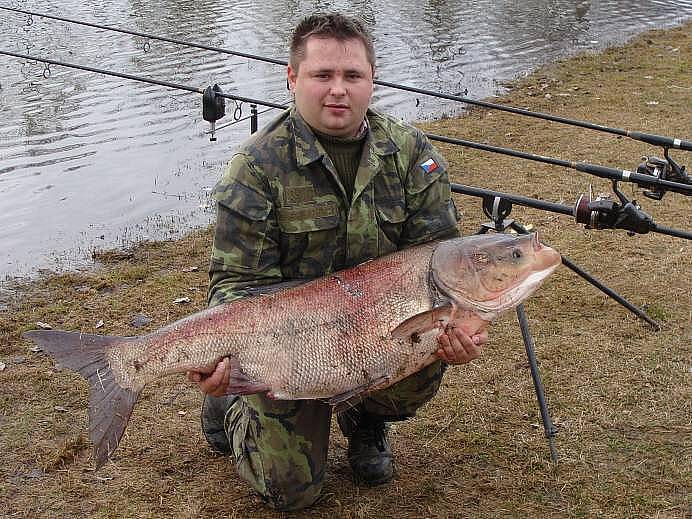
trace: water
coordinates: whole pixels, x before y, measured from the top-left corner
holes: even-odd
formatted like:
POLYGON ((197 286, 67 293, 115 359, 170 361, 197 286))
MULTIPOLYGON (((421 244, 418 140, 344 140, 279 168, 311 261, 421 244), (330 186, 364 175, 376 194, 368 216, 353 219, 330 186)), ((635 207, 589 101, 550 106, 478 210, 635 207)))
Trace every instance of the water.
MULTIPOLYGON (((33 275, 40 269, 66 269, 88 264, 93 250, 131 244, 139 240, 175 237, 190 229, 208 224, 214 217, 208 194, 233 150, 249 133, 249 122, 243 121, 219 130, 217 142, 210 142, 201 112, 201 96, 184 91, 62 67, 0 55, 0 277, 33 275)), ((450 93, 468 91, 469 98, 482 99, 502 91, 502 83, 542 64, 584 50, 605 48, 647 29, 674 26, 692 17, 692 0, 592 1, 534 0, 455 2, 442 0, 358 1, 285 0, 269 2, 190 0, 109 0, 88 4, 74 0, 0 3, 4 5, 285 60, 292 27, 306 14, 331 8, 361 15, 375 36, 379 80, 450 93)), ((289 100, 283 67, 208 51, 37 17, 0 11, 0 49, 201 88, 217 82, 225 92, 282 103, 289 100)), ((412 122, 460 113, 465 105, 378 86, 373 105, 412 122)), ((231 122, 236 107, 231 102, 219 127, 231 122)), ((260 116, 260 125, 275 115, 275 110, 260 116)), ((243 117, 249 114, 249 106, 241 105, 243 117)))

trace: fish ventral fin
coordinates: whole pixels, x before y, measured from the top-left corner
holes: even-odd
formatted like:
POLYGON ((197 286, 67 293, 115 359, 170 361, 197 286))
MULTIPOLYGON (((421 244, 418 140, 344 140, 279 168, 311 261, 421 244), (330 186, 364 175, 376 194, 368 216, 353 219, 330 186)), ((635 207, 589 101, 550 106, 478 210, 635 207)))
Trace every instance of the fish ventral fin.
POLYGON ((53 330, 33 330, 24 333, 23 337, 33 341, 42 350, 48 353, 60 364, 80 373, 89 383, 89 436, 94 446, 94 457, 97 470, 103 466, 117 447, 128 423, 130 416, 141 392, 122 388, 116 381, 105 352, 116 343, 122 343, 138 339, 113 336, 103 336, 53 330))
POLYGON ((339 394, 325 400, 328 404, 332 406, 335 413, 339 413, 351 408, 359 403, 371 392, 386 384, 389 381, 390 377, 386 376, 382 376, 372 380, 370 383, 361 385, 339 394))
POLYGON ((243 371, 239 361, 233 357, 229 357, 230 365, 230 373, 229 382, 227 390, 228 394, 244 395, 253 394, 268 391, 272 389, 270 385, 255 380, 246 375, 243 371))

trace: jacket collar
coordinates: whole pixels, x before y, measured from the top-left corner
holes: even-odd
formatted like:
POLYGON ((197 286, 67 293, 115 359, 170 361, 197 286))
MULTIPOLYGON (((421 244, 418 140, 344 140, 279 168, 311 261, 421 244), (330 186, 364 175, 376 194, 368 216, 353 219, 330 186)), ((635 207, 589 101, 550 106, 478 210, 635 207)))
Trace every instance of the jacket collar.
MULTIPOLYGON (((294 149, 297 165, 303 167, 322 159, 326 153, 319 143, 312 130, 299 113, 294 104, 289 111, 289 122, 292 126, 294 138, 294 149)), ((381 115, 369 108, 366 114, 367 134, 365 145, 368 147, 369 155, 385 156, 396 153, 399 149, 381 123, 381 115)))

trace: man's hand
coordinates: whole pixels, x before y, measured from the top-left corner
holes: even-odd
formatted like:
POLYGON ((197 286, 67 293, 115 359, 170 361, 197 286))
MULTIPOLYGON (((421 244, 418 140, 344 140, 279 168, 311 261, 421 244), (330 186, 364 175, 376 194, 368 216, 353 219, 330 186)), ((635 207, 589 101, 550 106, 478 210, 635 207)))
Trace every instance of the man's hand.
POLYGON ((448 324, 437 337, 439 347, 436 353, 438 357, 447 363, 452 365, 457 364, 465 364, 479 357, 481 353, 482 346, 487 342, 488 335, 486 328, 477 332, 472 336, 467 335, 460 327, 448 324))
POLYGON ((227 393, 227 389, 229 384, 230 372, 230 362, 228 358, 224 358, 221 362, 218 363, 212 371, 188 371, 187 376, 188 380, 197 384, 200 390, 205 393, 215 397, 219 397, 227 393))

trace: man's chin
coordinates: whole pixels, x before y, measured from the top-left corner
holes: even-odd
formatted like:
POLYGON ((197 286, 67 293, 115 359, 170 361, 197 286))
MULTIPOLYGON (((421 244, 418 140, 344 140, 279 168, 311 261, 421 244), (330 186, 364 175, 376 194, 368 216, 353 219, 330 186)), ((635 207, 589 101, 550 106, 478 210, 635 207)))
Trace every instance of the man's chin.
POLYGON ((355 134, 355 130, 350 126, 344 122, 330 122, 330 124, 325 124, 323 127, 323 133, 336 137, 349 137, 355 134))

